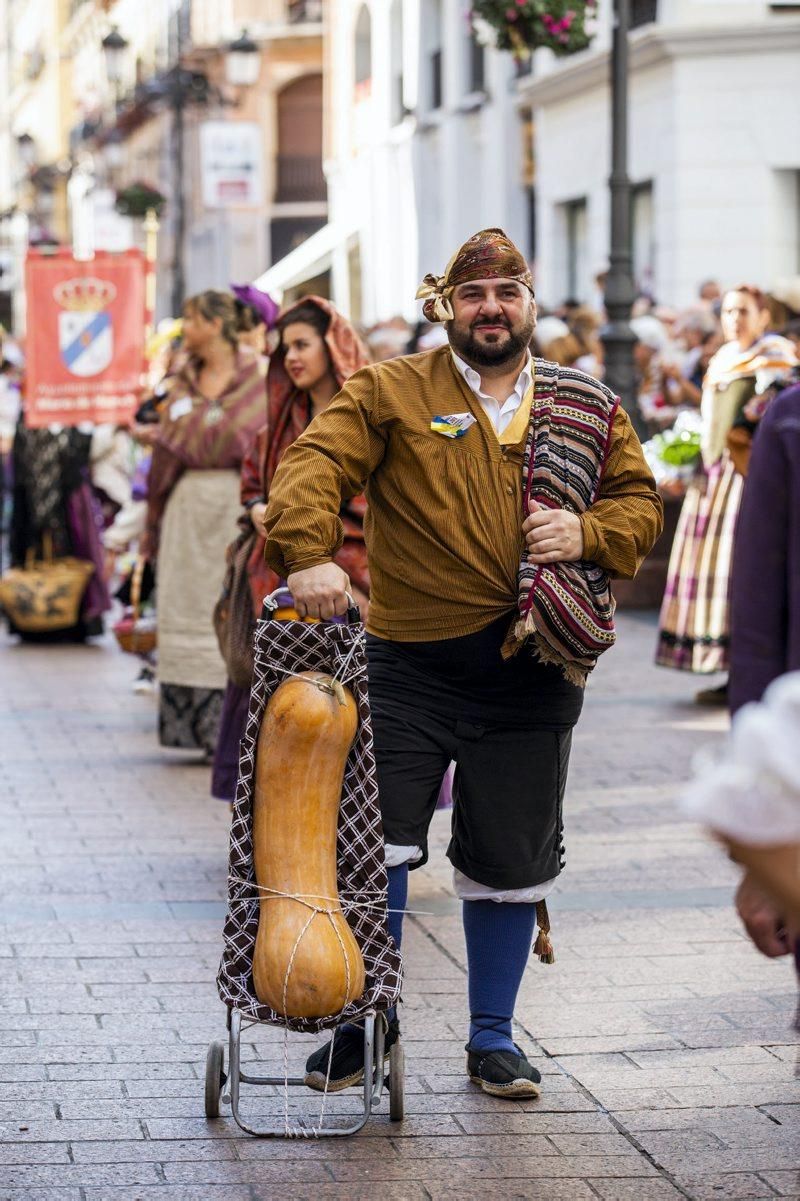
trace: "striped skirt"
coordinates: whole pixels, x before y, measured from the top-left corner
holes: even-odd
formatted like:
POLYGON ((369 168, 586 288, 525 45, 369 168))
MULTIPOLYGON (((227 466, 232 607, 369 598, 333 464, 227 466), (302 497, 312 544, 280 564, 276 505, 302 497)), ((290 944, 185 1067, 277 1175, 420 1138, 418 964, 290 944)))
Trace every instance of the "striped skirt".
POLYGON ((734 535, 744 481, 727 455, 697 484, 690 485, 682 508, 669 563, 667 584, 661 609, 656 663, 662 666, 704 674, 727 670, 729 665, 729 591, 734 535))

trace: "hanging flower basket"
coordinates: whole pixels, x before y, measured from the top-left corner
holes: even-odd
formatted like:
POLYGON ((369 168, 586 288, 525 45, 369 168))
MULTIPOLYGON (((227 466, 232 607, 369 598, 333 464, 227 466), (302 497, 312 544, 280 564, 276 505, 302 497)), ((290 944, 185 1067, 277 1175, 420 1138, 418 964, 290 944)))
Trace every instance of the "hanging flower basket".
POLYGON ((541 47, 550 48, 556 55, 564 56, 586 49, 594 36, 597 0, 473 0, 471 18, 473 30, 478 40, 512 52, 518 57, 522 57, 541 47))
POLYGON ((124 215, 138 218, 145 217, 148 211, 153 208, 158 216, 163 208, 166 201, 165 196, 152 186, 137 180, 136 182, 117 192, 115 206, 118 212, 124 215))

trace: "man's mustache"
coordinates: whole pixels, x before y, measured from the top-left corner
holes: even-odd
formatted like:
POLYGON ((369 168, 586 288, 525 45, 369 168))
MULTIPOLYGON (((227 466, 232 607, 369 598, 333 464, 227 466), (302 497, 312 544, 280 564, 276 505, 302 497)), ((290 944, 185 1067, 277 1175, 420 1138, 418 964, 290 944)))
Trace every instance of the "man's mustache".
POLYGON ((504 319, 499 319, 495 320, 484 320, 473 323, 472 328, 473 330, 485 327, 492 327, 501 326, 508 329, 512 329, 510 323, 504 319))

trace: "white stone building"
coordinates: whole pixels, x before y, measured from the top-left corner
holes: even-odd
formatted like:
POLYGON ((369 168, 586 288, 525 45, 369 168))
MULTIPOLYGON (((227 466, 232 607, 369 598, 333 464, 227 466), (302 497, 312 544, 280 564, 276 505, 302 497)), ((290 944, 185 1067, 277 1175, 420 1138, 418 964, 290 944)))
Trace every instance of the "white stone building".
MULTIPOLYGON (((714 276, 724 285, 746 279, 767 288, 778 278, 800 274, 800 4, 725 0, 631 0, 636 26, 630 36, 630 175, 635 187, 633 208, 635 268, 639 284, 665 303, 682 305, 694 300, 700 280, 714 276)), ((573 294, 582 300, 594 299, 593 276, 607 263, 609 235, 610 108, 609 85, 610 0, 600 0, 600 31, 592 49, 558 62, 546 51, 536 52, 532 73, 517 83, 520 103, 533 110, 535 134, 538 294, 552 305, 573 294)))
POLYGON ((262 285, 289 293, 302 289, 306 279, 328 272, 331 295, 337 305, 366 324, 401 315, 414 320, 420 309, 413 296, 424 273, 442 270, 450 254, 478 227, 502 225, 528 253, 532 248, 527 151, 514 88, 515 67, 511 56, 477 46, 469 33, 467 0, 327 0, 325 30, 326 130, 326 170, 329 192, 330 224, 262 276, 262 285))

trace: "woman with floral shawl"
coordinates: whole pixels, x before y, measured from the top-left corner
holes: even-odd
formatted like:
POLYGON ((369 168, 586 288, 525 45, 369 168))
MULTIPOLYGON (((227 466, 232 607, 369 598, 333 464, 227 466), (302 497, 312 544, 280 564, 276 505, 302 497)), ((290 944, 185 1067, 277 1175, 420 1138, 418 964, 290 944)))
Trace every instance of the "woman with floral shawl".
MULTIPOLYGON (((254 616, 260 615, 263 599, 278 587, 281 579, 265 564, 262 523, 272 478, 285 451, 328 404, 350 376, 370 360, 352 325, 327 300, 309 295, 282 314, 277 324, 282 339, 270 362, 267 378, 267 420, 243 465, 241 481, 241 501, 247 511, 243 524, 252 526, 258 534, 247 565, 254 616)), ((236 784, 239 746, 247 714, 248 692, 228 680, 212 777, 212 794, 219 799, 233 801, 236 784)), ((369 587, 363 528, 365 501, 360 495, 347 502, 339 515, 344 527, 344 540, 335 560, 349 575, 357 602, 365 612, 369 587)))
MULTIPOLYGON (((737 470, 729 449, 729 435, 744 418, 750 418, 761 394, 796 361, 790 342, 774 334, 763 332, 768 316, 762 293, 750 285, 740 285, 727 293, 723 301, 721 320, 726 341, 711 361, 704 383, 701 405, 702 429, 702 469, 688 487, 672 549, 666 589, 662 605, 656 661, 659 665, 701 674, 725 671, 729 666, 729 590, 733 543, 744 478, 737 470)), ((696 698, 700 704, 727 704, 727 683, 720 688, 701 691, 696 698)))

